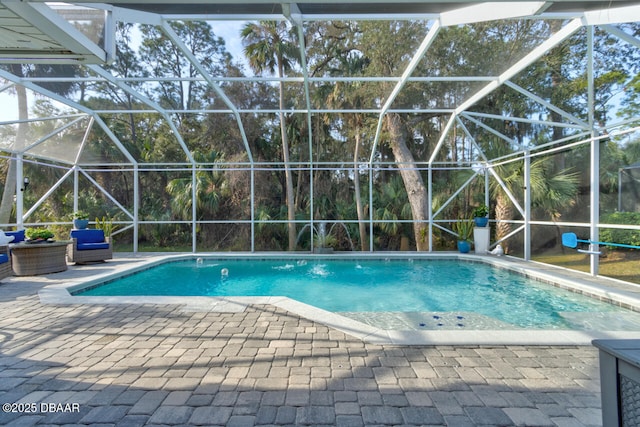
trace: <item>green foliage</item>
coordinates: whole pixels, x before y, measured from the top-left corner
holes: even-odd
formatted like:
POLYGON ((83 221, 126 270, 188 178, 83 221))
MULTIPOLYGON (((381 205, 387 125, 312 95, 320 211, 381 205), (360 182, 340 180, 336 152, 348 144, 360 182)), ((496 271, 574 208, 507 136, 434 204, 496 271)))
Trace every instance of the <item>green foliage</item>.
POLYGON ((49 239, 54 237, 54 233, 50 229, 46 228, 27 228, 25 231, 26 238, 33 240, 40 240, 40 239, 44 240, 49 239))
POLYGON ((409 234, 409 228, 406 223, 397 222, 400 220, 412 219, 411 208, 401 177, 395 173, 388 181, 382 183, 379 192, 375 193, 374 205, 378 207, 374 210, 374 219, 377 220, 387 221, 378 224, 381 231, 392 237, 409 234))
MULTIPOLYGON (((223 196, 229 197, 228 185, 225 179, 225 175, 217 168, 208 168, 203 167, 198 169, 196 173, 196 206, 199 218, 211 218, 216 216, 216 212, 220 204, 220 201, 223 196)), ((192 209, 192 178, 190 173, 188 177, 173 179, 167 184, 166 191, 172 196, 171 205, 174 213, 183 218, 190 218, 192 209)), ((215 151, 211 151, 205 155, 199 152, 194 152, 194 158, 200 162, 214 165, 223 161, 219 154, 215 151)))
POLYGON ((318 247, 326 248, 330 247, 335 248, 338 242, 338 240, 336 236, 332 234, 327 231, 327 232, 323 234, 321 233, 315 232, 315 245, 318 247))
MULTIPOLYGON (((607 228, 601 228, 599 235, 601 241, 605 242, 622 244, 640 246, 640 230, 631 230, 607 228)), ((602 215, 601 220, 602 223, 613 224, 636 225, 640 225, 640 213, 636 212, 616 212, 613 213, 602 215)))
POLYGON ((480 205, 476 207, 473 211, 473 216, 476 217, 485 217, 487 216, 489 212, 489 208, 484 204, 480 204, 480 205))
POLYGON ((112 218, 105 216, 101 218, 96 217, 95 220, 95 228, 103 230, 105 237, 111 237, 112 234, 115 229, 112 218))
POLYGON ((458 221, 452 223, 452 229, 458 236, 458 241, 470 241, 473 234, 474 223, 473 219, 463 217, 459 217, 458 221))
POLYGON ((87 212, 83 211, 77 211, 73 213, 73 219, 84 220, 89 219, 89 215, 87 212))

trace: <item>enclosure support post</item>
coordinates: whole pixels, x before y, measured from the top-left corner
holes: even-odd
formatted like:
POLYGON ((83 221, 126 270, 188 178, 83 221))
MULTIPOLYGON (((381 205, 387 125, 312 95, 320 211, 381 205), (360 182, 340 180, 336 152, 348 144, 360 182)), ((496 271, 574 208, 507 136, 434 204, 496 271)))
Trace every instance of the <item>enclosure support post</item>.
POLYGON ((79 211, 79 172, 77 164, 73 169, 73 211, 75 212, 79 211))
POLYGON ((428 171, 427 178, 428 176, 427 186, 428 198, 427 196, 428 204, 428 239, 429 237, 428 251, 431 252, 433 251, 433 214, 432 199, 433 195, 432 180, 432 168, 429 162, 427 173, 428 171))
MULTIPOLYGON (((599 241, 599 231, 598 227, 599 219, 599 151, 600 140, 595 129, 594 107, 595 103, 594 84, 594 53, 593 49, 594 41, 594 27, 590 25, 587 29, 587 66, 588 88, 588 104, 589 124, 591 128, 590 168, 590 240, 594 242, 599 241)), ((599 258, 596 252, 598 252, 598 245, 591 243, 589 250, 593 253, 590 257, 590 271, 593 276, 599 275, 599 258)))
POLYGON ((23 163, 23 154, 17 154, 15 159, 16 165, 16 229, 19 230, 24 228, 24 220, 23 216, 24 208, 24 186, 23 163))
MULTIPOLYGON (((314 164, 312 151, 311 138, 309 144, 309 178, 310 182, 309 186, 310 204, 310 210, 309 214, 310 222, 310 250, 313 252, 315 246, 314 233, 313 234, 315 220, 314 209, 314 164)), ((302 174, 302 171, 298 172, 302 174)))
MULTIPOLYGON (((486 162, 483 167, 484 168, 485 188, 485 205, 490 208, 490 187, 489 174, 490 176, 486 162)), ((491 224, 486 224, 489 229, 489 235, 488 250, 490 250, 491 246, 491 224)), ((491 216, 490 209, 488 215, 490 219, 491 216)))
POLYGON ((530 182, 531 178, 530 174, 531 172, 531 159, 529 150, 526 150, 524 158, 524 259, 529 262, 531 258, 531 227, 530 223, 531 219, 531 186, 530 182))
POLYGON ((139 190, 139 172, 138 165, 137 162, 134 166, 134 197, 133 220, 133 252, 136 253, 138 252, 139 222, 138 224, 139 214, 139 201, 140 197, 139 190))
MULTIPOLYGON (((590 203, 591 207, 590 212, 590 240, 594 242, 599 241, 599 232, 598 228, 599 218, 599 140, 594 138, 591 140, 591 150, 590 154, 591 158, 590 199, 590 203)), ((591 243, 589 250, 594 252, 590 257, 590 271, 593 276, 599 275, 599 257, 595 252, 599 251, 598 244, 591 243)))
POLYGON ((251 209, 250 215, 251 223, 250 227, 251 241, 251 252, 255 252, 255 171, 253 163, 251 163, 250 168, 250 211, 251 209))
POLYGON ((617 208, 618 212, 622 212, 622 181, 623 175, 622 177, 623 169, 619 167, 618 174, 618 182, 617 180, 618 186, 618 203, 617 208))
POLYGON ((197 178, 196 167, 195 163, 192 163, 192 217, 192 252, 197 252, 197 234, 196 229, 197 225, 196 221, 197 217, 197 178))
POLYGON ((373 204, 373 174, 374 170, 373 165, 370 161, 369 166, 369 225, 369 251, 374 252, 374 234, 373 213, 374 209, 373 204))
POLYGON ((484 168, 483 166, 484 171, 485 185, 485 200, 484 202, 487 207, 491 206, 490 205, 490 190, 489 173, 485 163, 484 168))

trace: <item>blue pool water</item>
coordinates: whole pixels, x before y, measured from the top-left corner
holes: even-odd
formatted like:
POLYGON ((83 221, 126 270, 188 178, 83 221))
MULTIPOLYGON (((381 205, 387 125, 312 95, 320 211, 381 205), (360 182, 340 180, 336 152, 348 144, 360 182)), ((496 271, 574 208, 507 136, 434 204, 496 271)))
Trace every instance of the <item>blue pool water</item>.
POLYGON ((451 260, 211 260, 194 259, 163 264, 76 294, 84 296, 116 296, 153 295, 176 296, 285 296, 329 311, 343 313, 357 313, 365 319, 368 313, 420 313, 430 321, 415 320, 422 326, 442 326, 441 318, 452 317, 457 326, 468 324, 472 318, 489 319, 492 327, 585 329, 591 327, 605 327, 609 330, 629 329, 640 330, 640 314, 542 283, 509 271, 484 264, 451 260), (601 319, 605 324, 593 325, 594 319, 601 319))

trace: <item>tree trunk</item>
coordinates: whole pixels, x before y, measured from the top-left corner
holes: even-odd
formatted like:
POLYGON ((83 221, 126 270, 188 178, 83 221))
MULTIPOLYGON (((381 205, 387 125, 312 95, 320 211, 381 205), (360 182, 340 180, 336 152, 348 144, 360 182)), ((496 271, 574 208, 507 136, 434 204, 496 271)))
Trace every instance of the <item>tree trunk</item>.
MULTIPOLYGON (((3 195, 0 204, 0 223, 5 224, 10 222, 14 202, 14 198, 16 190, 16 171, 17 165, 15 155, 12 154, 6 176, 3 195)), ((16 85, 16 91, 18 103, 18 116, 19 120, 28 120, 28 109, 26 89, 20 85, 16 85)), ((28 124, 19 122, 18 126, 14 148, 19 149, 25 146, 25 138, 28 124)), ((16 70, 12 69, 15 75, 22 75, 21 70, 16 73, 16 70)), ((20 67, 18 64, 16 67, 20 67)))
MULTIPOLYGON (((512 230, 511 223, 501 221, 510 221, 513 217, 514 210, 511 201, 503 191, 499 191, 496 197, 495 214, 495 218, 497 222, 496 229, 496 240, 500 240, 509 234, 512 230)), ((509 245, 508 239, 500 243, 506 253, 508 253, 509 245)))
POLYGON ((7 224, 11 219, 11 215, 16 187, 16 162, 15 155, 12 155, 8 162, 7 174, 6 175, 3 195, 0 204, 0 224, 7 224))
MULTIPOLYGON (((286 131, 286 127, 284 111, 284 91, 283 82, 279 83, 279 114, 284 165, 286 185, 287 215, 288 222, 287 226, 288 230, 288 241, 289 251, 294 251, 296 243, 295 205, 293 178, 290 166, 290 159, 288 139, 286 131)), ((278 62, 279 70, 279 77, 283 78, 284 72, 281 58, 280 57, 278 62)))
POLYGON ((356 128, 354 158, 354 182, 355 200, 357 212, 361 246, 361 250, 364 252, 368 251, 368 240, 365 220, 364 215, 364 210, 361 197, 359 171, 358 161, 359 155, 359 149, 361 142, 360 131, 360 127, 356 125, 356 128))
MULTIPOLYGON (((562 108, 563 107, 562 103, 564 96, 560 90, 561 88, 563 78, 562 76, 562 72, 559 68, 563 61, 552 61, 546 65, 550 68, 551 80, 550 97, 551 103, 562 108)), ((563 152, 553 155, 556 171, 560 171, 565 169, 565 156, 563 152)), ((564 128, 559 126, 552 126, 552 137, 554 141, 561 140, 564 136, 564 128)), ((550 32, 555 33, 561 29, 562 25, 561 20, 550 20, 550 32)), ((559 123, 562 122, 562 118, 560 114, 551 109, 550 113, 551 121, 559 123)))
POLYGON ((411 207, 414 224, 414 235, 418 251, 427 251, 429 246, 428 233, 428 224, 422 221, 428 221, 428 194, 421 173, 417 170, 413 156, 407 145, 407 132, 398 114, 386 114, 386 123, 390 133, 391 145, 392 150, 395 160, 399 165, 400 171, 411 207))

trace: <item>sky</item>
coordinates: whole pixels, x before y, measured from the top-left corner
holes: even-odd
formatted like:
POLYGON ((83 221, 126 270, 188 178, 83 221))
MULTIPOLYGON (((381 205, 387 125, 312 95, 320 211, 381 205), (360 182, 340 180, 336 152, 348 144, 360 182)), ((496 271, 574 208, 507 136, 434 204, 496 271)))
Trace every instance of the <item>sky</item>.
POLYGON ((247 21, 215 21, 210 23, 216 35, 225 39, 227 51, 231 53, 235 61, 241 61, 246 66, 246 62, 244 59, 242 41, 241 42, 240 31, 247 21))

